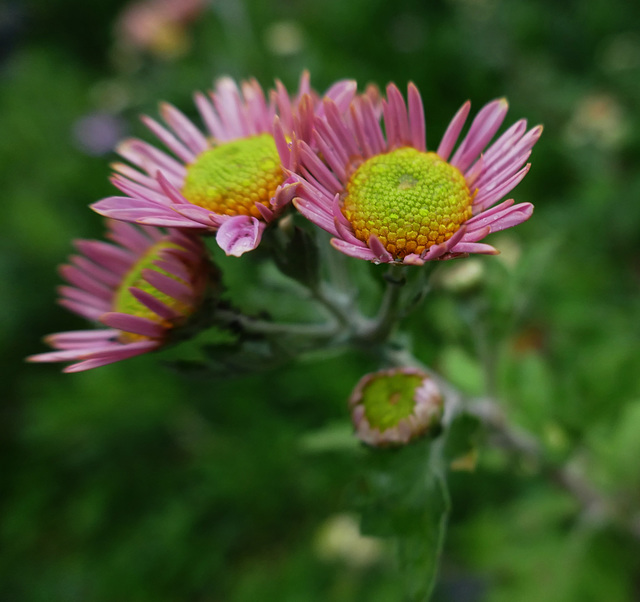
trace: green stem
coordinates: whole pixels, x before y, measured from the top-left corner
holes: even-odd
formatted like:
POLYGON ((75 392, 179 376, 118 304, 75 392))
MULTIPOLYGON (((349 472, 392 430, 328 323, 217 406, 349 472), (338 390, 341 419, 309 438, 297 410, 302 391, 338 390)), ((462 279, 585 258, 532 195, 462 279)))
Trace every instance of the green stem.
POLYGON ((406 283, 406 271, 405 266, 391 264, 387 272, 384 277, 387 284, 377 315, 373 320, 361 327, 359 332, 354 337, 357 342, 368 344, 380 344, 386 342, 396 326, 400 313, 400 301, 402 288, 406 283))
POLYGON ((252 334, 277 335, 297 335, 315 338, 330 338, 336 335, 340 330, 339 325, 334 321, 318 324, 300 323, 296 324, 292 323, 281 323, 258 319, 247 315, 237 313, 231 310, 218 309, 215 314, 215 319, 224 324, 229 326, 238 325, 242 331, 252 334))

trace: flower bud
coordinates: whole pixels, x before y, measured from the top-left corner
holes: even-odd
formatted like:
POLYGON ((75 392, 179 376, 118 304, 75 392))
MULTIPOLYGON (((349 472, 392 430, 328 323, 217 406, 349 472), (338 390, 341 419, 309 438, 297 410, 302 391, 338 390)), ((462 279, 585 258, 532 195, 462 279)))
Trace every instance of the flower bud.
POLYGON ((443 400, 437 385, 429 375, 413 368, 396 368, 369 374, 363 377, 356 386, 349 400, 352 418, 357 437, 367 444, 378 447, 397 446, 406 444, 412 440, 429 433, 437 433, 443 411, 443 400))

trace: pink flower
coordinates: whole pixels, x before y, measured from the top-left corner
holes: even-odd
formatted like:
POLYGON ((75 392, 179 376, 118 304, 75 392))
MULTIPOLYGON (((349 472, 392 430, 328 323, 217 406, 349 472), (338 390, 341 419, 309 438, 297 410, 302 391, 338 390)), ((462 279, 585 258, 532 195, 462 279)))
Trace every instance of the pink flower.
POLYGON ((300 182, 294 204, 304 216, 333 235, 332 245, 347 255, 376 262, 420 265, 429 260, 446 259, 471 253, 497 254, 492 246, 479 242, 490 233, 520 224, 531 216, 534 207, 529 203, 514 204, 511 199, 495 205, 522 180, 531 165, 526 162, 542 131, 541 125, 527 131, 526 120, 517 121, 487 148, 503 121, 509 107, 505 99, 493 100, 479 111, 466 135, 454 150, 470 109, 470 102, 465 103, 451 121, 436 151, 427 151, 425 121, 421 96, 413 83, 408 86, 408 108, 397 86, 390 84, 387 88, 387 98, 382 101, 385 136, 370 97, 365 95, 355 99, 346 115, 329 99, 324 100, 324 116, 315 117, 315 149, 303 140, 295 140, 298 168, 290 180, 300 182))
POLYGON ((92 321, 108 327, 51 334, 44 340, 58 351, 29 356, 28 360, 34 362, 49 362, 70 361, 77 362, 64 369, 65 372, 76 372, 94 368, 152 351, 166 344, 171 330, 184 324, 200 305, 204 297, 211 270, 202 241, 175 230, 167 233, 158 228, 146 226, 141 227, 109 220, 107 235, 114 243, 91 240, 76 240, 75 245, 80 254, 71 256, 70 263, 61 267, 62 276, 69 284, 59 287, 60 305, 92 321))
MULTIPOLYGON (((299 135, 311 143, 311 127, 318 97, 310 89, 308 72, 301 77, 297 98, 304 99, 301 104, 291 100, 285 88, 278 81, 268 103, 259 84, 254 80, 242 83, 240 89, 231 78, 221 78, 208 97, 200 93, 195 95, 195 102, 207 130, 205 134, 177 109, 169 104, 161 104, 161 113, 167 127, 146 116, 142 120, 173 155, 168 154, 141 140, 131 138, 120 145, 118 152, 136 167, 121 163, 115 164, 114 184, 127 195, 107 198, 91 205, 98 213, 114 219, 157 226, 167 226, 217 232, 216 241, 227 254, 238 256, 257 247, 265 227, 294 196, 297 184, 287 182, 283 168, 294 169, 295 161, 289 140, 299 135)), ((326 93, 338 107, 347 108, 355 92, 355 82, 341 80, 326 93)))

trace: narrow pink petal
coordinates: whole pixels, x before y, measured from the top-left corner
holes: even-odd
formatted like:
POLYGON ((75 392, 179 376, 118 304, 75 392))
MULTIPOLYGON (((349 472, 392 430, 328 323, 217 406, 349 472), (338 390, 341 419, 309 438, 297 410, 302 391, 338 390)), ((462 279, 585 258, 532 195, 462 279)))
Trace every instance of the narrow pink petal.
POLYGON ((90 346, 54 351, 33 355, 26 358, 28 362, 57 362, 84 359, 90 357, 97 351, 108 351, 120 346, 111 342, 100 346, 90 346))
POLYGON ((120 312, 110 312, 100 316, 100 322, 112 328, 116 328, 123 331, 152 338, 162 338, 166 333, 166 328, 159 324, 149 319, 120 312))
POLYGON ((306 143, 301 143, 300 148, 300 157, 302 162, 310 171, 322 186, 329 192, 333 194, 343 189, 342 184, 336 179, 334 175, 309 147, 306 143))
POLYGON ((171 172, 177 177, 184 178, 186 174, 186 170, 184 165, 166 153, 143 141, 138 139, 128 139, 119 145, 116 150, 124 158, 144 169, 148 174, 153 175, 159 169, 171 172))
POLYGON ((289 95, 286 89, 279 79, 275 81, 276 91, 275 98, 278 109, 278 113, 287 131, 292 131, 293 127, 292 108, 289 95))
POLYGON ((304 69, 301 74, 298 88, 297 97, 299 98, 306 94, 308 94, 311 92, 310 79, 310 73, 308 69, 304 69))
POLYGON ((370 143, 371 148, 374 154, 380 154, 388 150, 388 146, 383 135, 379 120, 375 113, 372 103, 368 98, 361 98, 358 105, 363 119, 364 130, 370 143))
POLYGON ((293 133, 297 138, 306 142, 312 145, 314 119, 321 114, 324 110, 321 104, 316 112, 314 108, 314 101, 310 95, 303 95, 298 102, 297 112, 293 116, 293 133))
POLYGON ((374 261, 378 259, 376 255, 367 247, 362 244, 361 246, 353 244, 338 238, 332 238, 329 243, 339 251, 351 257, 370 261, 374 261))
POLYGON ((161 103, 160 108, 161 114, 165 121, 196 156, 208 149, 209 145, 205 137, 187 117, 180 111, 169 103, 161 103))
POLYGON ((340 80, 334 84, 326 91, 324 96, 330 99, 334 102, 341 113, 347 110, 357 91, 357 82, 354 80, 340 80))
POLYGON ((160 204, 150 200, 132 197, 121 197, 108 197, 101 200, 90 205, 93 210, 99 213, 103 211, 117 210, 142 209, 147 209, 156 211, 161 213, 165 213, 170 211, 167 205, 160 204))
MULTIPOLYGON (((491 161, 486 160, 486 170, 478 181, 478 186, 481 186, 490 181, 495 175, 501 171, 514 171, 520 168, 530 156, 531 150, 538 140, 542 132, 542 126, 538 126, 528 132, 518 140, 513 139, 510 145, 504 145, 499 152, 495 152, 491 157, 491 161)), ((493 149, 493 146, 488 149, 487 153, 493 149)))
POLYGON ((359 154, 365 157, 369 157, 374 154, 371 142, 368 137, 363 124, 363 116, 361 111, 358 111, 355 104, 351 106, 350 115, 356 140, 358 145, 361 150, 359 154))
POLYGON ((264 230, 265 224, 253 217, 244 216, 235 216, 225 221, 220 227, 216 235, 216 240, 219 246, 224 250, 227 255, 239 256, 256 248, 259 244, 264 230))
POLYGON ((468 116, 471 105, 470 101, 466 101, 455 115, 448 126, 437 150, 437 153, 443 160, 448 161, 450 155, 456 143, 468 116))
POLYGON ((436 259, 449 252, 450 252, 451 248, 457 245, 462 239, 466 233, 466 224, 463 224, 452 236, 450 239, 440 244, 433 245, 422 255, 424 260, 428 261, 436 259))
MULTIPOLYGON (((319 132, 324 140, 333 147, 333 152, 340 160, 343 165, 347 164, 349 160, 349 153, 348 149, 344 147, 344 144, 339 135, 325 118, 323 119, 317 119, 314 121, 314 125, 317 132, 319 132)), ((324 102, 328 103, 331 101, 326 101, 324 102)))
POLYGON ((498 158, 512 147, 515 142, 520 139, 526 130, 527 121, 524 118, 516 122, 511 126, 494 142, 491 145, 484 154, 488 162, 492 162, 498 158))
POLYGON ((293 204, 302 215, 313 223, 332 234, 335 236, 340 236, 336 229, 334 221, 324 208, 322 209, 315 204, 302 197, 298 197, 293 199, 293 204))
POLYGON ((393 257, 386 249, 378 237, 372 234, 369 238, 368 243, 369 247, 376 257, 376 258, 385 263, 393 261, 393 257))
POLYGON ((153 208, 137 207, 126 209, 102 209, 96 204, 91 206, 92 209, 101 215, 116 220, 149 224, 157 226, 162 226, 166 224, 160 223, 166 217, 170 219, 176 219, 171 209, 165 209, 159 206, 153 208))
POLYGON ((480 190, 474 200, 473 207, 474 213, 476 214, 492 205, 509 192, 523 179, 530 168, 531 163, 526 166, 506 181, 494 188, 487 188, 480 190))
POLYGON ((382 102, 384 125, 388 147, 391 148, 401 146, 398 140, 398 127, 396 121, 396 116, 394 111, 388 101, 384 100, 382 102))
MULTIPOLYGON (((268 223, 272 220, 274 216, 274 212, 269 208, 265 205, 260 202, 256 202, 254 205, 257 210, 264 221, 268 223)), ((275 197, 278 193, 281 187, 278 187, 274 196, 270 201, 273 204, 275 197)))
POLYGON ((100 358, 87 360, 74 364, 63 369, 63 373, 74 373, 96 368, 127 359, 149 352, 159 347, 158 341, 144 341, 138 343, 124 344, 110 352, 103 354, 100 358))
POLYGON ((72 287, 62 285, 56 288, 58 293, 63 298, 83 304, 105 313, 111 309, 111 304, 110 300, 106 300, 84 290, 72 287))
POLYGON ((151 188, 128 179, 120 175, 116 174, 110 178, 111 183, 131 198, 166 206, 170 204, 166 196, 161 190, 159 184, 156 180, 151 188))
POLYGON ((107 233, 107 237, 119 245, 132 251, 137 255, 143 254, 153 243, 153 239, 150 239, 144 231, 140 228, 128 223, 117 221, 111 221, 109 224, 110 231, 107 233))
POLYGON ((467 186, 472 192, 474 189, 474 185, 483 172, 485 167, 483 155, 481 154, 477 161, 468 169, 464 175, 467 186))
POLYGON ((75 266, 66 264, 59 267, 59 272, 63 278, 71 284, 107 302, 109 302, 113 294, 113 290, 93 278, 75 266))
POLYGON ((279 119, 277 116, 274 120, 273 129, 273 136, 282 166, 286 169, 293 169, 291 150, 287 141, 279 119))
POLYGON ((153 269, 143 269, 142 274, 145 281, 162 293, 182 303, 189 305, 193 299, 193 291, 191 286, 159 272, 153 269))
POLYGON ((175 186, 165 177, 163 173, 159 171, 156 176, 158 182, 162 190, 172 202, 179 205, 182 204, 189 204, 189 202, 175 186))
POLYGON ((273 120, 273 116, 269 110, 262 87, 254 78, 246 82, 242 82, 242 94, 245 100, 247 120, 251 135, 254 135, 271 131, 271 125, 273 120))
POLYGON ((447 248, 446 243, 440 244, 435 244, 429 247, 426 251, 421 254, 421 257, 425 262, 435 260, 442 256, 446 252, 447 248))
POLYGON ((323 123, 318 121, 315 140, 317 145, 325 160, 341 182, 346 182, 346 172, 345 168, 349 158, 344 157, 338 148, 334 144, 330 142, 331 136, 328 131, 321 133, 321 130, 329 130, 328 126, 323 123))
POLYGON ((180 313, 174 310, 151 294, 135 287, 130 287, 128 290, 137 300, 160 317, 166 320, 175 320, 181 317, 180 313))
POLYGON ((140 217, 135 219, 135 223, 154 226, 158 227, 177 228, 203 229, 207 227, 202 224, 187 218, 181 218, 177 215, 173 217, 157 215, 152 217, 140 217))
POLYGON ((185 205, 181 204, 182 205, 173 205, 172 210, 178 214, 190 220, 194 221, 202 227, 209 229, 214 229, 220 221, 217 218, 213 224, 211 217, 216 215, 211 212, 211 211, 198 206, 189 204, 185 205))
POLYGON ((224 125, 225 131, 224 141, 225 140, 243 137, 249 134, 246 125, 242 103, 239 91, 235 82, 229 77, 222 77, 217 80, 215 90, 211 95, 215 107, 224 125))
POLYGON ((162 256, 163 258, 152 262, 155 267, 170 273, 172 275, 186 282, 191 281, 191 274, 185 263, 172 254, 167 253, 162 256))
POLYGON ((181 142, 170 132, 159 123, 153 119, 147 116, 142 116, 141 118, 143 122, 156 136, 160 140, 179 158, 186 163, 191 163, 196 159, 196 155, 181 142))
POLYGON ((211 136, 219 140, 224 139, 224 130, 219 118, 216 113, 211 103, 203 93, 197 92, 194 96, 194 100, 200 114, 211 136))
POLYGON ((467 231, 474 230, 478 228, 483 228, 488 223, 486 218, 492 217, 510 207, 514 205, 514 199, 504 200, 502 203, 485 210, 466 221, 465 224, 467 231))
POLYGON ((114 272, 121 273, 128 270, 136 259, 135 255, 128 251, 117 246, 102 241, 86 240, 81 239, 72 241, 78 251, 93 261, 114 272))
POLYGON ((298 182, 288 183, 290 184, 279 185, 271 202, 274 211, 272 213, 271 217, 267 218, 258 205, 258 209, 263 213, 263 217, 267 222, 272 220, 277 212, 281 211, 285 206, 291 203, 294 197, 298 194, 299 186, 300 186, 298 182))
POLYGON ((114 329, 96 329, 90 330, 69 331, 47 335, 44 340, 51 346, 57 348, 64 349, 66 345, 70 345, 75 346, 83 344, 89 344, 114 338, 119 335, 119 331, 114 329))
POLYGON ((339 141, 345 149, 348 156, 352 156, 359 155, 359 149, 352 133, 345 125, 341 117, 340 111, 334 102, 327 99, 324 103, 326 115, 326 119, 336 135, 339 141))
POLYGON ((483 227, 473 229, 467 228, 467 230, 461 241, 462 242, 476 242, 486 237, 491 231, 491 227, 487 225, 483 227))
POLYGON ((499 251, 490 245, 476 242, 461 242, 449 249, 449 253, 469 253, 491 255, 499 254, 499 251))
POLYGON ((71 263, 86 273, 90 273, 93 278, 109 288, 114 288, 118 286, 121 280, 121 275, 110 271, 100 267, 86 258, 81 256, 72 255, 70 258, 71 263))
POLYGON ((533 205, 529 203, 523 203, 516 205, 507 213, 496 219, 491 225, 491 232, 496 232, 519 225, 530 218, 534 209, 533 205))
POLYGON ((409 122, 409 127, 411 135, 411 145, 415 148, 421 151, 426 151, 426 128, 423 103, 419 92, 416 86, 411 82, 408 87, 408 100, 409 122))
POLYGON ((407 108, 401 92, 395 84, 391 84, 387 86, 387 94, 391 109, 395 115, 394 122, 397 128, 397 144, 403 146, 410 144, 412 139, 407 112, 407 108))
POLYGON ((148 175, 144 174, 136 169, 124 163, 117 162, 111 164, 110 167, 118 174, 124 176, 125 180, 130 180, 139 184, 148 189, 157 189, 158 185, 156 180, 148 175))
POLYGON ((424 259, 417 254, 413 253, 405 256, 402 261, 403 264, 421 266, 425 263, 424 259))
POLYGON ((469 131, 452 158, 450 163, 464 173, 470 165, 476 160, 479 154, 486 146, 490 141, 498 130, 504 119, 508 110, 508 102, 503 98, 491 102, 484 107, 473 120, 469 131))
POLYGON ((83 317, 90 321, 97 321, 104 312, 102 309, 98 309, 92 306, 76 301, 65 298, 57 300, 58 304, 66 309, 83 317))

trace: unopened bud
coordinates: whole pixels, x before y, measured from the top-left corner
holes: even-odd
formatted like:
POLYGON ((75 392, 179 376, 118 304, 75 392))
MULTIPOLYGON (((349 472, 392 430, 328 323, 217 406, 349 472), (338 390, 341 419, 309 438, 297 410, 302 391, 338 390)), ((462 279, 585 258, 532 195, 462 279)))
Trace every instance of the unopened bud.
POLYGON ((397 368, 369 374, 360 380, 351 396, 349 403, 356 434, 363 442, 376 447, 399 446, 424 435, 438 432, 443 410, 443 400, 437 385, 430 376, 416 369, 410 368, 397 368))

